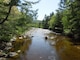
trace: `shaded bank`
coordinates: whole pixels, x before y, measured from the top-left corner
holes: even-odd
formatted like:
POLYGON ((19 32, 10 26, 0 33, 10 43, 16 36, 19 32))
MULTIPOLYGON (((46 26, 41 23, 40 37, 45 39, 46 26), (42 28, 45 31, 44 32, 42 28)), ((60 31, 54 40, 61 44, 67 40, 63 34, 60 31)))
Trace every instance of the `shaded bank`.
POLYGON ((61 60, 80 60, 80 45, 75 45, 71 42, 69 41, 71 41, 70 38, 60 35, 52 33, 48 35, 51 37, 52 35, 54 38, 51 40, 56 42, 56 45, 55 46, 58 53, 61 58, 61 60), (55 36, 56 37, 54 37, 54 36, 55 36))

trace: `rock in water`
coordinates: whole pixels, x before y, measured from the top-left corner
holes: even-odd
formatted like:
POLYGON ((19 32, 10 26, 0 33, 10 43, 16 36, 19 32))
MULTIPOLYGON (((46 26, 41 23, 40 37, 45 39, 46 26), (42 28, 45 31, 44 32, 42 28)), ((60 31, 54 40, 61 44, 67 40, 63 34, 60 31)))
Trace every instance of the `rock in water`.
POLYGON ((8 60, 6 58, 2 57, 1 56, 0 60, 8 60))
POLYGON ((55 56, 48 56, 48 59, 51 60, 56 60, 55 56))
POLYGON ((15 52, 11 52, 7 55, 10 57, 16 58, 18 55, 19 54, 15 52))
POLYGON ((21 36, 19 36, 19 39, 23 39, 23 37, 21 36))
POLYGON ((48 39, 47 35, 45 38, 46 39, 48 39))
POLYGON ((20 53, 21 51, 22 50, 18 50, 17 53, 20 53))
POLYGON ((55 45, 55 42, 53 42, 49 43, 53 46, 55 45))

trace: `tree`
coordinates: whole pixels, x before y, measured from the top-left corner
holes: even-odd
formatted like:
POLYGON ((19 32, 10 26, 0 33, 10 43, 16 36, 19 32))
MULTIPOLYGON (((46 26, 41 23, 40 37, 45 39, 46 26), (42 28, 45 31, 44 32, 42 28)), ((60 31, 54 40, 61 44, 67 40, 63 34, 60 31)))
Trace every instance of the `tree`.
MULTIPOLYGON (((61 2, 61 7, 63 10, 64 12, 65 10, 64 15, 62 19, 63 21, 67 21, 65 22, 67 23, 63 22, 64 26, 68 27, 66 29, 68 30, 66 30, 68 33, 68 35, 70 35, 75 39, 79 39, 80 33, 79 34, 80 30, 79 28, 80 24, 80 20, 79 16, 80 12, 80 3, 79 5, 80 1, 78 0, 61 0, 62 4, 61 2), (65 14, 65 12, 66 12, 66 13, 65 14)), ((63 30, 65 31, 65 29, 63 30)))

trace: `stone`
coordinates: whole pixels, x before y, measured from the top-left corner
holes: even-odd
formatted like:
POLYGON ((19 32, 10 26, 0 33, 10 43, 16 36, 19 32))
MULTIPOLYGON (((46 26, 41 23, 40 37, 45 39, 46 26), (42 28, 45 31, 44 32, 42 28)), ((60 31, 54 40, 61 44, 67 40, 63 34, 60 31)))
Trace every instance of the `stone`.
POLYGON ((49 43, 53 46, 55 45, 55 42, 53 42, 49 43))
POLYGON ((16 37, 12 37, 14 38, 10 39, 10 42, 12 42, 16 41, 17 38, 16 37))
POLYGON ((19 39, 23 39, 23 37, 21 36, 19 36, 19 39))
POLYGON ((18 56, 18 53, 14 52, 9 52, 8 56, 11 57, 15 58, 16 57, 18 56))
POLYGON ((22 36, 26 39, 26 35, 22 36))
POLYGON ((11 47, 5 47, 5 50, 9 50, 13 48, 11 47))
POLYGON ((18 50, 17 53, 20 53, 21 51, 22 50, 18 50))
POLYGON ((48 39, 48 36, 46 36, 45 39, 48 39))
POLYGON ((40 59, 42 58, 41 56, 40 59))
POLYGON ((48 56, 48 59, 51 60, 56 60, 55 56, 48 56))
POLYGON ((2 57, 0 57, 0 60, 8 60, 6 58, 2 57))
POLYGON ((55 39, 53 38, 55 37, 50 37, 51 40, 55 39))
POLYGON ((6 45, 7 47, 11 47, 12 45, 12 43, 11 42, 7 42, 6 45))
POLYGON ((2 51, 4 50, 1 50, 0 53, 0 57, 6 57, 8 55, 2 51))

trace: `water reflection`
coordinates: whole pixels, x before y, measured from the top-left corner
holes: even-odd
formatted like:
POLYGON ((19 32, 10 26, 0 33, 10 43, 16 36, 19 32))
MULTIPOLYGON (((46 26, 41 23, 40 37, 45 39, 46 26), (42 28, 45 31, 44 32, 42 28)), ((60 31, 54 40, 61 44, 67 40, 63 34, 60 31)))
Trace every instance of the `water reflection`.
POLYGON ((29 48, 29 50, 25 52, 25 53, 21 59, 22 60, 54 60, 52 59, 58 60, 58 56, 57 56, 55 48, 54 48, 51 46, 50 45, 47 40, 46 41, 44 37, 46 37, 44 35, 45 31, 41 29, 38 29, 34 31, 31 35, 33 36, 32 39, 32 43, 29 48), (54 52, 54 53, 53 54, 53 52, 54 52))
MULTIPOLYGON (((26 40, 25 41, 21 47, 20 48, 21 50, 20 56, 19 56, 16 58, 7 58, 7 60, 23 60, 24 57, 24 60, 28 60, 26 58, 26 52, 24 52, 29 50, 29 48, 30 44, 31 46, 32 40, 28 39, 26 40)), ((17 46, 18 49, 19 46, 17 44, 16 47, 15 47, 11 49, 17 50, 16 49, 17 46)), ((19 43, 19 45, 20 45, 20 44, 19 43)))

